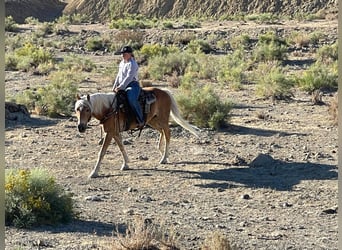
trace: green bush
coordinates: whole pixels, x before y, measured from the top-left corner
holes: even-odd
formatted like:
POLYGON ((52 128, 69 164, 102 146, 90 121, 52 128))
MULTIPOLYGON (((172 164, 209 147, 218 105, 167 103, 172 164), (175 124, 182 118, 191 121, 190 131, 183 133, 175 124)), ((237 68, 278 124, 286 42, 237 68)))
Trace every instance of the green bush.
POLYGON ((26 18, 25 17, 25 22, 26 24, 37 25, 39 24, 39 19, 37 18, 35 18, 31 16, 30 16, 26 18))
POLYGON ((46 64, 53 65, 54 58, 51 52, 35 45, 31 43, 27 42, 21 47, 16 49, 12 52, 6 54, 5 61, 5 66, 6 70, 19 70, 28 71, 36 68, 41 64, 46 64))
POLYGON ((325 88, 328 89, 334 89, 338 87, 338 83, 337 60, 334 64, 326 64, 319 62, 313 64, 307 69, 298 77, 296 79, 298 86, 302 89, 311 93, 316 90, 325 88))
POLYGON ((90 72, 96 69, 96 65, 89 59, 86 58, 86 59, 80 57, 76 55, 65 56, 63 62, 59 63, 57 66, 59 70, 69 70, 75 72, 79 72, 83 71, 86 72, 90 72))
POLYGON ((157 56, 164 56, 170 53, 174 53, 179 52, 179 49, 177 47, 173 46, 165 46, 158 44, 144 44, 140 49, 139 54, 143 56, 147 59, 157 56))
POLYGON ((39 110, 39 114, 47 115, 51 117, 56 117, 60 115, 68 116, 72 114, 73 110, 73 106, 74 100, 78 90, 78 85, 81 81, 82 77, 78 72, 72 71, 64 70, 62 71, 55 71, 50 74, 50 83, 45 86, 40 87, 36 90, 26 90, 19 94, 15 98, 16 102, 25 105, 28 109, 33 110, 39 110))
POLYGON ((8 16, 6 17, 5 18, 5 31, 12 32, 16 32, 18 29, 18 25, 14 20, 12 16, 8 16))
POLYGON ((337 42, 331 45, 325 45, 319 48, 317 52, 316 57, 317 62, 321 62, 327 64, 327 63, 331 63, 337 60, 338 58, 338 44, 337 42))
POLYGON ((248 67, 248 63, 244 51, 240 49, 241 50, 235 50, 233 54, 229 54, 220 59, 219 62, 220 68, 218 69, 217 78, 218 82, 225 86, 228 85, 234 89, 241 89, 243 82, 244 84, 247 80, 247 74, 246 72, 248 67))
POLYGON ((188 53, 184 53, 179 52, 175 53, 172 53, 165 56, 157 56, 150 59, 147 66, 151 78, 155 80, 162 80, 166 74, 170 76, 174 74, 175 71, 177 76, 183 75, 185 72, 187 67, 191 64, 196 62, 196 60, 194 56, 188 53))
POLYGON ((153 20, 149 19, 142 15, 127 15, 127 14, 122 18, 120 18, 112 20, 110 24, 110 28, 117 29, 146 29, 151 28, 155 26, 155 22, 153 20))
POLYGON ((102 50, 104 49, 103 42, 102 38, 100 37, 91 37, 87 39, 85 46, 88 51, 93 51, 102 50))
POLYGON ((212 49, 208 42, 203 40, 191 40, 188 45, 187 50, 188 52, 196 54, 202 52, 207 54, 211 52, 212 50, 212 49))
POLYGON ((247 49, 251 41, 251 38, 246 34, 241 34, 243 35, 236 36, 231 39, 229 43, 232 49, 240 49, 242 48, 247 49))
POLYGON ((266 98, 281 99, 288 99, 293 95, 291 89, 294 85, 293 80, 285 74, 286 68, 282 67, 276 62, 267 62, 265 63, 260 63, 254 73, 257 80, 256 85, 256 95, 260 97, 266 98))
POLYGON ((269 32, 263 35, 260 35, 256 48, 253 52, 253 56, 255 61, 263 61, 282 60, 286 59, 287 55, 286 54, 288 50, 288 48, 287 44, 284 39, 280 38, 276 34, 272 32, 269 32))
POLYGON ((187 70, 186 68, 186 73, 190 73, 194 74, 194 77, 196 77, 200 79, 205 79, 212 80, 216 79, 217 73, 221 65, 218 65, 217 60, 217 56, 213 55, 197 54, 192 63, 188 65, 187 70))
POLYGON ((72 195, 65 193, 60 185, 58 185, 53 177, 49 176, 47 172, 40 169, 35 169, 31 170, 7 170, 5 176, 5 219, 6 225, 12 225, 21 228, 28 228, 33 226, 46 225, 51 225, 70 222, 75 216, 73 205, 72 195))
POLYGON ((214 129, 218 129, 226 126, 230 116, 229 113, 232 108, 232 103, 227 101, 223 102, 220 99, 214 91, 210 84, 203 87, 198 86, 195 82, 197 80, 192 77, 185 77, 182 81, 181 85, 182 93, 176 96, 176 99, 183 116, 194 124, 199 127, 208 127, 214 129))
POLYGON ((273 14, 274 13, 261 13, 259 14, 252 14, 245 16, 245 20, 250 21, 254 21, 260 24, 263 23, 271 24, 276 23, 279 21, 279 17, 278 16, 273 14))

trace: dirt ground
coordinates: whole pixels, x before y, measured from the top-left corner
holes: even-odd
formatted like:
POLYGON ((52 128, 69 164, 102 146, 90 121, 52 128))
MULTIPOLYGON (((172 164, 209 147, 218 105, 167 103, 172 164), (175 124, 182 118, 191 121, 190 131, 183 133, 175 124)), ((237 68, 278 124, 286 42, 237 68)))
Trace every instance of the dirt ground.
MULTIPOLYGON (((140 138, 124 133, 125 144, 130 160, 131 171, 120 171, 121 156, 115 144, 111 145, 103 161, 99 178, 91 179, 87 177, 95 163, 99 148, 100 129, 96 120, 91 121, 91 125, 85 134, 78 134, 75 118, 55 119, 32 115, 29 119, 7 122, 5 134, 5 168, 29 168, 40 167, 48 170, 65 189, 73 193, 77 210, 80 214, 80 218, 67 225, 35 228, 29 230, 6 227, 6 249, 109 249, 117 231, 123 232, 129 223, 139 216, 157 225, 164 225, 177 234, 177 245, 182 249, 198 249, 206 237, 215 231, 222 233, 239 249, 337 249, 337 181, 338 132, 328 115, 328 105, 333 99, 333 93, 323 93, 323 105, 313 105, 309 94, 298 91, 294 93, 294 99, 290 102, 262 100, 255 97, 253 85, 248 85, 241 92, 223 88, 220 94, 236 103, 228 129, 217 132, 203 129, 199 140, 178 126, 172 127, 169 163, 165 165, 158 164, 160 156, 157 147, 158 134, 149 128, 145 129, 140 138)), ((45 81, 44 77, 18 72, 6 72, 6 96, 45 81)), ((111 81, 94 72, 81 87, 80 92, 110 91, 111 81)), ((305 26, 325 32, 327 36, 337 37, 337 21, 296 24, 305 26)), ((98 64, 113 62, 117 58, 109 55, 92 56, 92 60, 98 64)), ((221 26, 222 30, 232 26, 221 26)))

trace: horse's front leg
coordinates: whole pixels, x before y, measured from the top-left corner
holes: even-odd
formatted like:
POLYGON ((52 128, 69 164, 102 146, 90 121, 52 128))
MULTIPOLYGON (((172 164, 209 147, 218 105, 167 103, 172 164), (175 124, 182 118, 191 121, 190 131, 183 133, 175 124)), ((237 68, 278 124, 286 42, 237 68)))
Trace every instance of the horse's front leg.
POLYGON ((107 150, 108 146, 109 146, 113 136, 109 133, 106 133, 105 136, 104 141, 100 150, 98 154, 98 158, 96 163, 95 166, 92 171, 88 177, 91 178, 93 178, 98 177, 98 173, 101 162, 107 150))
POLYGON ((128 157, 122 142, 122 138, 120 134, 113 136, 115 141, 117 144, 122 154, 123 159, 123 163, 120 169, 121 170, 127 170, 129 169, 128 162, 128 157))

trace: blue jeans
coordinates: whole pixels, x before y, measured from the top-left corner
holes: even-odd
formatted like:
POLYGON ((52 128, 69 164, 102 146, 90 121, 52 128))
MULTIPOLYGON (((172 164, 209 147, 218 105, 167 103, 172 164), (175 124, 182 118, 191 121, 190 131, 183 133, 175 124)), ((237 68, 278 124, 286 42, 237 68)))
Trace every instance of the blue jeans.
POLYGON ((127 94, 127 98, 130 105, 137 118, 138 123, 144 123, 144 120, 142 112, 141 107, 138 100, 140 93, 141 88, 140 87, 138 82, 136 81, 132 81, 125 90, 127 94))

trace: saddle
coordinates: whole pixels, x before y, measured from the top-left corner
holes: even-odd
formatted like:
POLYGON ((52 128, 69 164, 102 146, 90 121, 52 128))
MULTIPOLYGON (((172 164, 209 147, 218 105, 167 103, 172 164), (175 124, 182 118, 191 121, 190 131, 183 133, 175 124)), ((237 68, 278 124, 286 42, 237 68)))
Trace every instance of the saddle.
MULTIPOLYGON (((126 116, 125 127, 125 131, 129 130, 130 124, 134 121, 135 121, 136 117, 130 106, 128 102, 127 95, 125 91, 118 91, 116 95, 116 100, 113 105, 114 110, 123 112, 126 116)), ((156 96, 150 91, 146 91, 142 89, 141 88, 140 94, 138 100, 142 109, 142 110, 145 122, 146 120, 147 115, 150 111, 150 107, 156 100, 156 96)))

